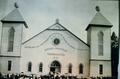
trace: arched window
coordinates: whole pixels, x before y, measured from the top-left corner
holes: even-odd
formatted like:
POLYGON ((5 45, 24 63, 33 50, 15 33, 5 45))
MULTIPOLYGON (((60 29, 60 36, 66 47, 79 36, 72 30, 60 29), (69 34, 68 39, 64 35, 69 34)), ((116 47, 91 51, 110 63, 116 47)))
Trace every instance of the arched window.
POLYGON ((104 37, 103 39, 104 35, 103 32, 99 32, 98 35, 98 54, 99 56, 103 56, 103 43, 104 37))
POLYGON ((83 64, 79 64, 79 74, 83 74, 83 64))
POLYGON ((101 74, 103 74, 103 65, 101 63, 99 66, 99 74, 103 75, 101 74))
POLYGON ((43 70, 43 63, 40 63, 39 66, 39 72, 42 72, 43 70))
POLYGON ((28 71, 31 72, 32 70, 32 63, 30 61, 28 64, 28 71))
POLYGON ((70 63, 68 67, 68 73, 72 73, 72 64, 70 63))
POLYGON ((15 30, 12 26, 9 31, 8 44, 8 52, 13 52, 14 42, 14 34, 15 30))

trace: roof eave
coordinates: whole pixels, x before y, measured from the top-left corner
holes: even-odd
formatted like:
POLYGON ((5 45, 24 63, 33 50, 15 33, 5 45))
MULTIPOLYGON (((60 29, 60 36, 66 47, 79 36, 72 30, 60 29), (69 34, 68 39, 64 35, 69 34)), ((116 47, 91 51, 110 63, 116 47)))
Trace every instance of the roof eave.
POLYGON ((95 24, 89 24, 85 30, 87 31, 91 26, 94 27, 110 27, 110 28, 114 25, 107 25, 95 24))
POLYGON ((27 29, 28 27, 28 26, 25 21, 13 21, 5 20, 1 20, 2 23, 23 23, 24 24, 27 29))

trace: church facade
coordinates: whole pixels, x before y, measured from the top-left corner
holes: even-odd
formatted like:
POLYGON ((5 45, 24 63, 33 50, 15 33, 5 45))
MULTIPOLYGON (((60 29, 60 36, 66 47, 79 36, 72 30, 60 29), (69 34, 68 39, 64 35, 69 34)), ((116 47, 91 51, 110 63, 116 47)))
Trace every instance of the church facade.
POLYGON ((86 29, 87 33, 87 43, 86 43, 76 36, 62 25, 60 24, 58 20, 56 20, 55 24, 54 24, 31 38, 23 42, 22 41, 24 34, 23 29, 29 28, 28 27, 17 8, 14 10, 6 16, 1 20, 2 24, 1 36, 0 59, 0 72, 5 73, 18 73, 23 72, 26 74, 47 74, 51 71, 52 72, 63 74, 74 75, 86 77, 91 76, 111 76, 111 37, 110 39, 111 34, 111 30, 112 24, 99 12, 96 13, 96 14, 86 29))

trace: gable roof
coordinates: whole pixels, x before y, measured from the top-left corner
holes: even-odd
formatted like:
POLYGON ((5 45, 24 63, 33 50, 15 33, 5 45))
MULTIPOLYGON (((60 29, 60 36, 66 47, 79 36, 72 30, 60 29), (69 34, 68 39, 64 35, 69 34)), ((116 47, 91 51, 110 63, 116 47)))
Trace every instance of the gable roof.
POLYGON ((56 23, 52 25, 46 29, 37 34, 24 42, 22 43, 24 44, 37 36, 43 32, 47 30, 52 30, 55 31, 53 30, 58 31, 67 31, 74 36, 79 40, 89 47, 89 45, 82 40, 71 32, 63 26, 58 22, 56 22, 56 23))
POLYGON ((56 23, 47 28, 46 30, 64 30, 62 31, 68 30, 66 28, 59 23, 59 19, 56 19, 56 23))
POLYGON ((46 29, 48 30, 66 30, 61 24, 57 23, 56 23, 51 26, 46 29))
POLYGON ((20 13, 17 8, 15 9, 2 19, 1 22, 8 23, 23 23, 27 29, 28 27, 25 21, 20 13))
POLYGON ((112 24, 99 12, 96 13, 96 14, 86 29, 87 30, 88 30, 90 26, 97 26, 108 27, 112 27, 112 24))

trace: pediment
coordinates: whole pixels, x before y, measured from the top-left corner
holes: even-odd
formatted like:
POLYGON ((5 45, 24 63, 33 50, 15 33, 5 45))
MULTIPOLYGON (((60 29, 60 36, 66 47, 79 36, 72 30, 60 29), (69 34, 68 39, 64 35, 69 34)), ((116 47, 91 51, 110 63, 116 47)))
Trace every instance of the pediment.
POLYGON ((57 23, 56 23, 51 26, 46 29, 48 30, 66 30, 61 24, 57 23))

